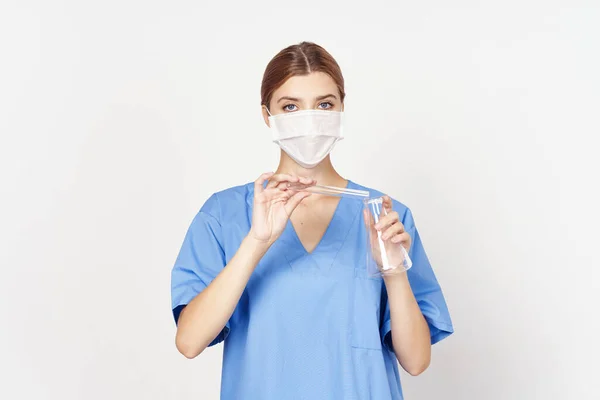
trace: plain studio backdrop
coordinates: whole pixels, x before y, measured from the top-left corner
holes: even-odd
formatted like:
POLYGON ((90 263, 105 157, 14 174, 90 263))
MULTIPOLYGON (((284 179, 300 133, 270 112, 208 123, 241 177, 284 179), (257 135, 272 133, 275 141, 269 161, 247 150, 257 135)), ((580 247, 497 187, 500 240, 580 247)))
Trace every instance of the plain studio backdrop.
POLYGON ((282 48, 306 39, 323 45, 340 63, 347 83, 346 138, 334 149, 333 161, 344 177, 386 192, 412 208, 427 251, 445 293, 457 331, 434 348, 431 368, 419 377, 402 376, 406 399, 599 399, 598 292, 598 144, 600 11, 597 1, 519 1, 487 2, 459 1, 450 2, 277 2, 119 1, 87 2, 3 1, 0 10, 0 299, 0 399, 218 399, 222 345, 209 349, 192 362, 177 353, 174 343, 175 328, 170 307, 170 271, 190 221, 211 193, 249 181, 276 167, 279 154, 260 115, 260 83, 266 63, 282 48))

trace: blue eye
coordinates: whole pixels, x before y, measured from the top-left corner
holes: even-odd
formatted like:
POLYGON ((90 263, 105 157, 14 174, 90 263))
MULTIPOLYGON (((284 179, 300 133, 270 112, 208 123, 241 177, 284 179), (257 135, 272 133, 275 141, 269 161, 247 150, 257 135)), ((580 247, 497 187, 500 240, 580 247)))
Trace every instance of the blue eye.
POLYGON ((329 102, 321 102, 318 107, 321 109, 328 109, 333 108, 333 104, 329 102))
POLYGON ((288 104, 283 107, 283 110, 288 112, 295 111, 297 107, 293 104, 288 104))

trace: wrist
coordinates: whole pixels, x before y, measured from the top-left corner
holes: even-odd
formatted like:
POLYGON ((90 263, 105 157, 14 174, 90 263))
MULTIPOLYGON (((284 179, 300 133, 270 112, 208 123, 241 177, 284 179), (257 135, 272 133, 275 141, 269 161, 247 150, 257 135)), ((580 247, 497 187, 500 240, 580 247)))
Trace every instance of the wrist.
POLYGON ((273 244, 269 241, 265 241, 257 239, 250 231, 247 236, 243 240, 242 244, 249 248, 252 254, 256 254, 262 257, 270 247, 273 244))
POLYGON ((399 273, 388 275, 384 275, 383 277, 386 287, 387 288, 394 287, 394 288, 398 287, 400 290, 402 287, 406 287, 410 288, 410 284, 409 282, 407 273, 405 271, 399 273))

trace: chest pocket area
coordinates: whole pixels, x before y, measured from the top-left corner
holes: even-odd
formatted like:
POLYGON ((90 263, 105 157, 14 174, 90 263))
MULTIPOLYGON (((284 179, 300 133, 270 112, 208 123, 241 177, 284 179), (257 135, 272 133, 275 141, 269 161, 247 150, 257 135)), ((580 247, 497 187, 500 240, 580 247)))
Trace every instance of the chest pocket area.
POLYGON ((367 270, 355 269, 353 284, 353 296, 352 301, 353 305, 351 337, 351 343, 352 347, 366 349, 381 350, 382 346, 382 342, 380 334, 381 312, 381 297, 383 286, 383 279, 379 277, 375 278, 368 277, 366 271, 367 270))

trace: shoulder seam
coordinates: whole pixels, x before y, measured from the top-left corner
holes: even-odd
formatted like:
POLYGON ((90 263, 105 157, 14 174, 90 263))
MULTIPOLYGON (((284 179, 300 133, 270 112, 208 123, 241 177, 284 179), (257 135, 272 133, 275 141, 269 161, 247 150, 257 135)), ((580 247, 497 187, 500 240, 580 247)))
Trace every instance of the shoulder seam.
POLYGON ((218 213, 218 218, 215 218, 221 227, 222 216, 221 213, 221 207, 219 197, 217 193, 214 193, 215 198, 217 203, 218 213))
POLYGON ((220 203, 218 197, 216 193, 213 193, 206 202, 205 205, 202 206, 198 212, 196 217, 200 216, 201 215, 205 215, 213 219, 217 222, 220 227, 221 225, 221 216, 220 203), (212 213, 205 210, 205 206, 207 202, 209 202, 212 197, 214 197, 217 203, 218 211, 218 218, 213 215, 212 213))

